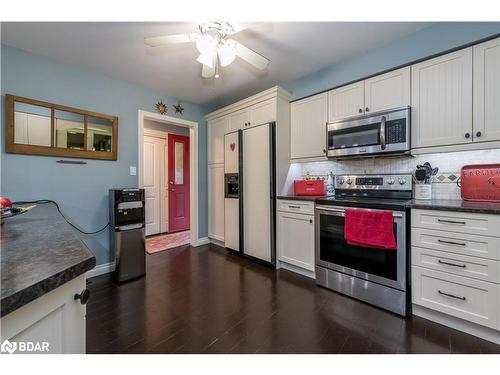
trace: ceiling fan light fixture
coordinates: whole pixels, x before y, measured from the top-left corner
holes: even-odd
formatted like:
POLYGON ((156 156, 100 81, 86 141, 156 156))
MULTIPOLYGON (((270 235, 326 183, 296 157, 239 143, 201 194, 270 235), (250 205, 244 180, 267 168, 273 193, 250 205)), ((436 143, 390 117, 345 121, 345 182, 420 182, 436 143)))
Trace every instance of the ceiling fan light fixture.
POLYGON ((220 63, 221 66, 224 67, 230 65, 235 59, 236 55, 235 51, 236 43, 233 41, 228 41, 222 45, 218 48, 218 55, 220 63))
POLYGON ((214 66, 214 54, 212 53, 200 53, 200 54, 197 59, 198 62, 211 68, 215 67, 214 66))
POLYGON ((206 54, 213 54, 216 50, 217 45, 216 44, 216 40, 209 34, 202 34, 196 41, 196 47, 200 53, 201 55, 206 54))

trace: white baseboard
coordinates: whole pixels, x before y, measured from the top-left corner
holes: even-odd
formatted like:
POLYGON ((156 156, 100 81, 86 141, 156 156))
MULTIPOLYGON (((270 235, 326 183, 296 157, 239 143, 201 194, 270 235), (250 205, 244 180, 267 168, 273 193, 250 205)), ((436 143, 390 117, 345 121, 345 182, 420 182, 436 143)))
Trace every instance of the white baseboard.
POLYGON ((91 270, 87 272, 86 273, 85 275, 86 279, 104 274, 106 274, 114 271, 115 269, 115 262, 109 262, 111 263, 107 263, 99 265, 98 265, 91 270))
POLYGON ((470 322, 421 306, 412 304, 413 315, 421 317, 435 322, 455 329, 478 337, 495 343, 500 345, 500 331, 498 331, 470 322))
POLYGON ((225 245, 224 241, 218 240, 219 239, 209 238, 209 242, 221 247, 225 247, 225 245))
POLYGON ((315 272, 313 271, 307 270, 288 263, 280 261, 278 261, 277 264, 277 269, 282 268, 287 270, 310 278, 315 279, 315 272))
POLYGON ((190 244, 194 247, 196 247, 208 244, 210 243, 210 239, 207 237, 202 237, 204 238, 199 238, 196 243, 190 244))

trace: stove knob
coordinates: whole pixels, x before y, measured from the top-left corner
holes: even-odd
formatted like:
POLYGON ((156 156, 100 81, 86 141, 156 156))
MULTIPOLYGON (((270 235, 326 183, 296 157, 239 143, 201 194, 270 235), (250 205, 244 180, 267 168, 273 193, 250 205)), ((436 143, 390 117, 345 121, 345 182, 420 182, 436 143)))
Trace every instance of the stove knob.
POLYGON ((406 179, 404 178, 399 178, 399 180, 398 180, 400 185, 405 185, 406 183, 406 179))
POLYGON ((394 178, 390 178, 387 182, 389 185, 393 185, 395 182, 394 178))
POLYGON ((342 178, 338 178, 337 181, 338 184, 340 185, 344 184, 344 179, 342 178))
POLYGON ((347 181, 346 181, 348 185, 351 185, 353 181, 351 179, 347 179, 347 181))

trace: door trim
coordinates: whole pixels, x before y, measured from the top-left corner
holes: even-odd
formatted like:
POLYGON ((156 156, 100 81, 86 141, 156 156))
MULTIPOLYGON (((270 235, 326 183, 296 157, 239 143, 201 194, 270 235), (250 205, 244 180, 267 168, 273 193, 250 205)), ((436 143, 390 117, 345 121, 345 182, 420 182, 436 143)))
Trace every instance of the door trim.
POLYGON ((189 146, 190 160, 190 230, 191 238, 190 242, 192 246, 199 246, 199 215, 198 192, 196 188, 198 185, 198 149, 199 145, 198 132, 198 123, 190 121, 143 110, 138 110, 138 159, 137 172, 139 188, 143 188, 143 147, 144 125, 144 119, 152 120, 157 122, 179 126, 189 129, 190 148, 189 146))

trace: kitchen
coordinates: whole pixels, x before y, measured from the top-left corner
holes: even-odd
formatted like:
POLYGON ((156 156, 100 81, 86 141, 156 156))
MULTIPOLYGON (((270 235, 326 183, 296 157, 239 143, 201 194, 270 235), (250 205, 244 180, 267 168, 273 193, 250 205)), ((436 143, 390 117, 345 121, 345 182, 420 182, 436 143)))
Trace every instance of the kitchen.
POLYGON ((236 56, 225 56, 224 47, 231 46, 228 22, 172 23, 21 24, 2 23, 3 128, 2 179, 2 198, 2 342, 12 343, 48 341, 54 353, 93 354, 447 354, 500 354, 500 24, 496 22, 454 24, 445 22, 397 23, 264 23, 234 32, 236 56), (182 127, 189 136, 179 155, 172 145, 173 177, 161 181, 161 194, 169 194, 183 182, 183 215, 190 230, 188 242, 152 253, 144 251, 150 214, 145 178, 159 162, 144 163, 144 120, 182 127), (331 31, 327 39, 338 52, 338 59, 330 62, 319 41, 311 47, 319 58, 313 67, 295 72, 283 62, 298 52, 274 50, 262 34, 286 45, 300 33, 310 36, 331 31), (131 81, 105 71, 114 64, 89 56, 104 46, 127 38, 135 42, 131 52, 118 43, 113 51, 123 60, 136 54, 147 68, 131 81), (164 82, 150 78, 161 69, 194 81, 170 83, 178 96, 164 94, 164 82), (91 47, 80 52, 66 44, 59 50, 49 36, 66 34, 91 47), (355 51, 342 44, 342 27, 358 36, 355 51), (218 39, 214 61, 203 58, 209 39, 218 39), (59 93, 76 80, 81 88, 65 98, 59 93), (69 65, 64 54, 71 54, 81 66, 69 65), (168 54, 176 68, 161 64, 168 54), (236 79, 231 68, 247 72, 236 79), (109 32, 101 41, 95 36, 109 32))

